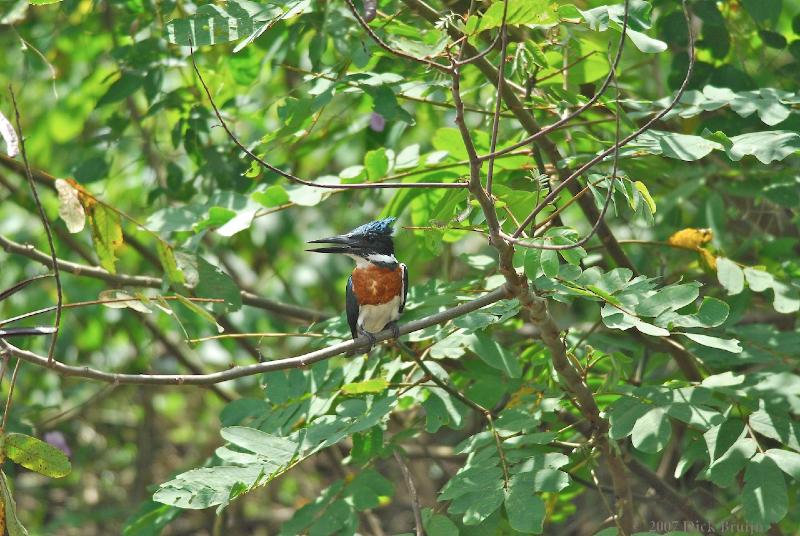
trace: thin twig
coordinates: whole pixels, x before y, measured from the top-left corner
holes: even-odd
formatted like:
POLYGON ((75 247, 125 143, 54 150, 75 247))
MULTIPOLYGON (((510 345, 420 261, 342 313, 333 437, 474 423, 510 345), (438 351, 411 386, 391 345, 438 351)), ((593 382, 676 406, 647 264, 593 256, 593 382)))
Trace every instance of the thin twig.
POLYGON ((424 536, 424 530, 420 505, 416 488, 415 486, 409 469, 399 452, 396 449, 393 454, 403 474, 410 498, 415 521, 415 530, 416 536, 424 536))
POLYGON ((345 184, 325 184, 308 181, 270 164, 246 147, 233 132, 224 119, 211 94, 210 90, 202 76, 195 60, 194 49, 190 46, 190 55, 193 68, 202 86, 212 108, 221 126, 233 143, 251 159, 266 169, 283 177, 292 182, 312 187, 337 190, 372 189, 432 188, 466 188, 465 184, 460 182, 440 183, 417 182, 413 183, 394 183, 380 182, 345 184))
MULTIPOLYGON (((9 393, 8 393, 4 411, 2 418, 2 423, 0 423, 0 435, 5 431, 8 417, 11 408, 14 389, 22 359, 18 359, 15 365, 11 378, 9 386, 9 393)), ((46 359, 47 358, 42 358, 45 366, 50 366, 46 359)), ((5 341, 0 338, 0 345, 6 345, 5 341)), ((56 366, 61 363, 55 362, 56 366)), ((13 350, 9 353, 13 354, 13 350)))
MULTIPOLYGON (((504 0, 502 20, 500 30, 501 45, 500 62, 498 70, 497 89, 495 99, 495 109, 492 124, 492 128, 490 149, 490 153, 494 154, 496 150, 502 100, 502 95, 505 77, 505 71, 506 53, 508 41, 506 22, 509 0, 504 0)), ((486 185, 486 191, 491 198, 493 181, 494 167, 496 157, 491 157, 488 162, 488 167, 486 185)))
MULTIPOLYGON (((620 108, 619 104, 620 96, 620 92, 618 82, 616 75, 616 65, 612 64, 612 77, 616 92, 615 135, 613 165, 607 193, 603 206, 589 233, 582 238, 573 243, 562 245, 549 245, 542 243, 524 243, 511 236, 503 235, 506 240, 517 245, 528 248, 554 250, 566 250, 580 247, 587 243, 595 234, 602 223, 609 207, 613 195, 618 168, 619 160, 620 138, 620 108)), ((525 229, 525 224, 518 226, 518 229, 525 229)))
POLYGON ((494 425, 491 411, 463 395, 459 391, 437 377, 427 366, 424 362, 413 350, 402 344, 397 345, 411 356, 423 372, 440 388, 444 390, 449 394, 480 414, 486 419, 489 429, 494 438, 504 478, 504 487, 507 487, 509 483, 509 473, 507 461, 502 446, 502 440, 494 425))
POLYGON ((689 44, 689 63, 684 80, 670 103, 660 112, 655 115, 642 126, 610 148, 600 153, 580 167, 554 187, 550 193, 528 216, 511 236, 515 238, 519 237, 523 230, 535 219, 536 215, 554 200, 562 190, 593 166, 605 158, 630 142, 649 129, 676 106, 688 86, 695 65, 695 44, 690 15, 685 0, 682 0, 684 15, 686 20, 689 44))
POLYGON ((273 338, 296 337, 318 338, 325 337, 325 334, 315 333, 281 333, 265 332, 263 333, 230 333, 210 336, 192 339, 187 339, 186 342, 191 343, 198 343, 212 340, 244 338, 273 338))
MULTIPOLYGON (((79 302, 67 303, 62 305, 63 309, 84 307, 86 306, 133 302, 142 303, 135 297, 127 298, 102 299, 79 302)), ((0 320, 0 326, 9 324, 55 310, 55 306, 44 308, 26 313, 6 319, 0 320)), ((160 298, 166 300, 185 300, 198 303, 224 303, 225 300, 221 298, 205 298, 169 296, 161 296, 160 298)))
POLYGON ((382 48, 391 54, 415 62, 420 63, 446 73, 451 71, 451 66, 442 65, 426 58, 417 57, 394 48, 388 44, 372 30, 368 23, 361 15, 358 11, 352 0, 345 0, 351 12, 357 21, 372 39, 382 48))
MULTIPOLYGON (((70 366, 56 361, 50 369, 60 375, 86 378, 110 383, 152 385, 209 385, 271 371, 306 367, 314 363, 353 351, 367 349, 370 345, 370 341, 365 335, 357 339, 337 344, 298 356, 253 364, 233 367, 227 370, 212 373, 195 375, 153 374, 121 374, 102 371, 85 366, 70 366)), ((455 306, 427 317, 398 326, 400 335, 411 333, 435 325, 443 323, 509 297, 509 291, 506 286, 502 286, 478 298, 455 306)), ((47 358, 35 353, 18 348, 0 339, 0 349, 5 349, 14 356, 39 366, 47 366, 47 358)), ((394 335, 393 329, 387 329, 373 335, 377 342, 391 339, 394 335)))
POLYGON ((19 137, 20 150, 22 157, 26 175, 40 218, 45 230, 52 263, 53 275, 55 280, 57 295, 57 303, 55 313, 55 319, 53 325, 53 331, 48 352, 48 364, 52 364, 54 359, 55 349, 58 338, 58 332, 60 328, 63 299, 63 294, 56 254, 52 234, 47 216, 44 211, 38 194, 27 157, 24 134, 22 128, 19 110, 12 85, 9 83, 9 91, 14 109, 19 137))
MULTIPOLYGON (((125 286, 161 289, 164 281, 159 277, 121 274, 113 274, 100 267, 90 266, 63 260, 56 258, 56 263, 61 270, 76 275, 102 280, 115 286, 125 286)), ((328 313, 314 310, 265 298, 243 289, 240 293, 244 304, 276 313, 287 317, 311 322, 321 320, 333 316, 328 313)), ((0 247, 9 252, 22 255, 49 267, 53 267, 53 261, 51 257, 30 245, 20 244, 0 235, 0 247)))
POLYGON ((528 136, 522 140, 504 148, 498 151, 491 151, 489 154, 481 156, 481 161, 485 161, 505 153, 519 148, 529 144, 537 139, 550 133, 562 125, 575 118, 594 105, 606 91, 610 84, 615 71, 621 58, 626 36, 629 12, 629 0, 625 0, 622 29, 619 43, 617 48, 617 52, 608 75, 593 96, 585 103, 569 114, 549 125, 528 136))

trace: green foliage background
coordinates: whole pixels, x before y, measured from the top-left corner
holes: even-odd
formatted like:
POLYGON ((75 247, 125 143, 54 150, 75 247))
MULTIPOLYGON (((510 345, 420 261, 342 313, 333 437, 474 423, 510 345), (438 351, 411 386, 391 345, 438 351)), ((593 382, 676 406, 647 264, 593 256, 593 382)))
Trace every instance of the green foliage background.
MULTIPOLYGON (((457 129, 448 75, 385 51, 358 24, 345 1, 203 2, 140 0, 67 0, 49 3, 20 0, 0 4, 0 87, 15 87, 28 150, 61 260, 101 266, 111 273, 163 278, 160 288, 125 287, 65 272, 64 303, 131 297, 120 309, 96 305, 65 309, 55 358, 64 363, 126 373, 197 374, 291 356, 348 339, 342 308, 350 260, 307 254, 304 241, 340 233, 380 216, 397 215, 396 255, 409 266, 412 287, 403 323, 444 310, 504 284, 480 206, 466 189, 323 189, 295 184, 249 160, 222 129, 191 63, 190 50, 226 122, 246 147, 271 164, 315 183, 464 181, 469 175, 468 154, 457 129), (60 216, 53 178, 74 179, 89 217, 85 230, 71 235, 60 216), (202 340, 223 331, 288 335, 202 340), (302 309, 275 308, 241 294, 241 290, 302 309), (216 299, 213 304, 191 302, 184 297, 216 299)), ((5 463, 20 522, 34 534, 400 534, 414 531, 413 504, 419 504, 426 534, 617 534, 609 469, 536 327, 523 317, 518 300, 505 300, 404 338, 428 371, 393 344, 379 346, 367 358, 339 356, 307 367, 250 376, 211 387, 106 385, 22 363, 6 430, 67 444, 73 472, 56 481, 5 463), (430 379, 429 373, 493 415, 493 422, 430 379), (403 474, 406 465, 416 488, 414 500, 403 474)), ((609 157, 579 179, 599 211, 610 186, 614 189, 606 221, 636 271, 626 268, 599 238, 567 251, 516 248, 513 264, 548 302, 573 364, 594 396, 632 488, 636 530, 690 530, 725 523, 790 535, 800 530, 800 335, 797 330, 800 305, 800 4, 795 0, 689 1, 698 58, 685 94, 665 118, 620 150, 618 180, 612 183, 609 157), (688 355, 698 378, 679 365, 688 355), (688 518, 686 504, 705 518, 688 518)), ((624 137, 669 104, 687 72, 688 32, 679 2, 630 0, 626 45, 618 70, 619 100, 614 85, 582 116, 546 136, 561 151, 557 161, 527 145, 496 159, 493 192, 502 229, 509 235, 558 181, 557 169, 573 170, 615 142, 615 112, 624 137)), ((620 36, 624 7, 595 1, 518 0, 509 3, 505 79, 542 126, 586 103, 605 79, 620 36)), ((440 20, 426 21, 417 1, 381 0, 371 28, 394 49, 443 63, 454 42, 447 30, 466 32, 478 50, 491 45, 503 23, 503 3, 455 0, 430 2, 440 20)), ((48 250, 19 161, 3 156, 0 165, 0 236, 48 250)), ((489 154, 496 83, 468 64, 461 81, 467 124, 479 154, 489 154)), ((566 190, 537 218, 540 222, 565 206, 537 244, 573 244, 593 226, 566 190)), ((54 305, 54 285, 46 279, 0 303, 0 319, 54 305)), ((0 289, 46 270, 25 255, 0 253, 0 289)), ((512 112, 502 104, 497 148, 508 147, 527 135, 512 112)), ((27 338, 12 343, 45 354, 46 341, 27 338)), ((13 119, 13 109, 4 89, 0 112, 13 119)), ((495 67, 502 59, 496 46, 485 57, 495 67)))

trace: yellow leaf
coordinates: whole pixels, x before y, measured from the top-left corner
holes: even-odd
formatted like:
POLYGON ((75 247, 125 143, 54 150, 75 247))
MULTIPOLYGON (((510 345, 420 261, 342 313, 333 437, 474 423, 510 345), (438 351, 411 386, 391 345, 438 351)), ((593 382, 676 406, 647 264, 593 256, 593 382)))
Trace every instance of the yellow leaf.
POLYGON ((716 271, 717 267, 716 257, 711 253, 707 250, 703 248, 698 248, 697 250, 699 255, 701 264, 713 271, 716 271))
POLYGON ((374 378, 374 379, 353 383, 346 384, 342 386, 342 392, 351 395, 369 393, 379 393, 385 391, 389 385, 386 379, 382 378, 374 378))
POLYGON ((635 181, 633 184, 637 191, 639 191, 643 199, 647 204, 651 214, 655 214, 657 208, 655 202, 650 194, 648 189, 644 183, 640 181, 635 181))
POLYGON ((685 228, 673 234, 666 242, 670 245, 686 249, 694 250, 698 250, 702 244, 710 242, 714 236, 710 229, 685 228))

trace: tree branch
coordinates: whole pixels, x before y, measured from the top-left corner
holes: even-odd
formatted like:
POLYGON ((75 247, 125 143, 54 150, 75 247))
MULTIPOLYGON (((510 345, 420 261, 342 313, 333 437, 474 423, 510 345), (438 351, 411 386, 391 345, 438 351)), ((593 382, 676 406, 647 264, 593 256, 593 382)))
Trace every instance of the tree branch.
POLYGON ((291 182, 317 188, 337 190, 380 189, 425 188, 466 188, 466 184, 459 182, 446 183, 442 182, 431 183, 427 182, 403 183, 377 182, 346 184, 330 184, 318 183, 306 180, 270 164, 254 153, 241 142, 227 124, 218 108, 204 79, 196 63, 193 48, 190 53, 192 65, 213 110, 223 129, 234 144, 250 158, 266 169, 283 177, 291 182))
MULTIPOLYGON (((271 371, 305 367, 314 363, 356 350, 362 350, 371 346, 368 337, 361 336, 355 340, 344 342, 298 356, 231 368, 227 370, 214 373, 195 375, 153 374, 126 374, 106 372, 85 366, 72 366, 57 362, 48 365, 47 358, 32 352, 18 348, 0 339, 0 348, 20 359, 51 370, 63 376, 79 377, 116 384, 165 385, 209 385, 271 371)), ((403 335, 448 321, 496 302, 510 297, 509 288, 504 285, 476 299, 455 306, 427 317, 399 326, 399 334, 403 335)), ((393 335, 393 329, 386 329, 373 335, 378 342, 391 339, 393 335)))
MULTIPOLYGON (((470 171, 469 190, 481 206, 490 235, 490 243, 498 252, 499 268, 512 295, 518 298, 523 310, 533 324, 539 328, 541 339, 550 352, 553 365, 559 374, 567 391, 574 397, 581 412, 592 425, 594 440, 609 467, 617 501, 618 521, 622 534, 626 536, 633 532, 634 516, 631 492, 624 467, 617 451, 608 438, 609 423, 601 415, 591 390, 570 362, 559 329, 549 314, 547 300, 531 291, 527 278, 516 271, 513 264, 514 247, 503 239, 493 200, 484 189, 480 180, 481 165, 464 118, 463 104, 460 93, 460 68, 456 66, 452 77, 451 92, 456 108, 456 122, 470 161, 470 171)), ((464 40, 461 51, 462 56, 467 45, 464 40)))
POLYGON ((31 171, 26 152, 24 135, 21 124, 20 114, 13 88, 9 83, 9 91, 15 113, 17 128, 19 135, 19 144, 25 172, 40 219, 44 227, 50 252, 50 257, 52 261, 52 267, 57 293, 57 301, 53 326, 52 336, 49 347, 48 354, 48 362, 52 362, 54 358, 55 349, 58 338, 62 312, 63 294, 58 264, 56 262, 56 253, 50 225, 41 203, 31 171))
MULTIPOLYGON (((150 276, 138 276, 123 274, 113 274, 99 267, 84 265, 74 262, 57 259, 57 265, 63 271, 78 276, 88 277, 101 280, 116 286, 125 286, 163 289, 164 282, 161 278, 150 276)), ((288 317, 311 322, 321 320, 332 316, 327 313, 310 309, 265 298, 248 291, 240 291, 243 303, 288 317)), ((20 244, 0 235, 0 246, 6 251, 24 256, 49 267, 53 266, 52 258, 47 254, 36 249, 31 245, 20 244)))

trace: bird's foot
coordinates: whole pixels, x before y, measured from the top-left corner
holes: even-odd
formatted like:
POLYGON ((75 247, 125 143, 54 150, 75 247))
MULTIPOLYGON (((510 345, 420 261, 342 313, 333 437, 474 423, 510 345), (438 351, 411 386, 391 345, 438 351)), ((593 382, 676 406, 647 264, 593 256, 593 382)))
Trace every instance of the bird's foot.
POLYGON ((359 329, 358 334, 365 337, 369 340, 369 346, 364 350, 355 349, 347 353, 349 356, 353 356, 358 355, 362 353, 366 355, 370 352, 377 342, 377 340, 373 334, 364 330, 359 329))
POLYGON ((392 333, 392 338, 397 340, 400 336, 400 330, 398 322, 395 320, 386 325, 386 328, 390 329, 392 333))

